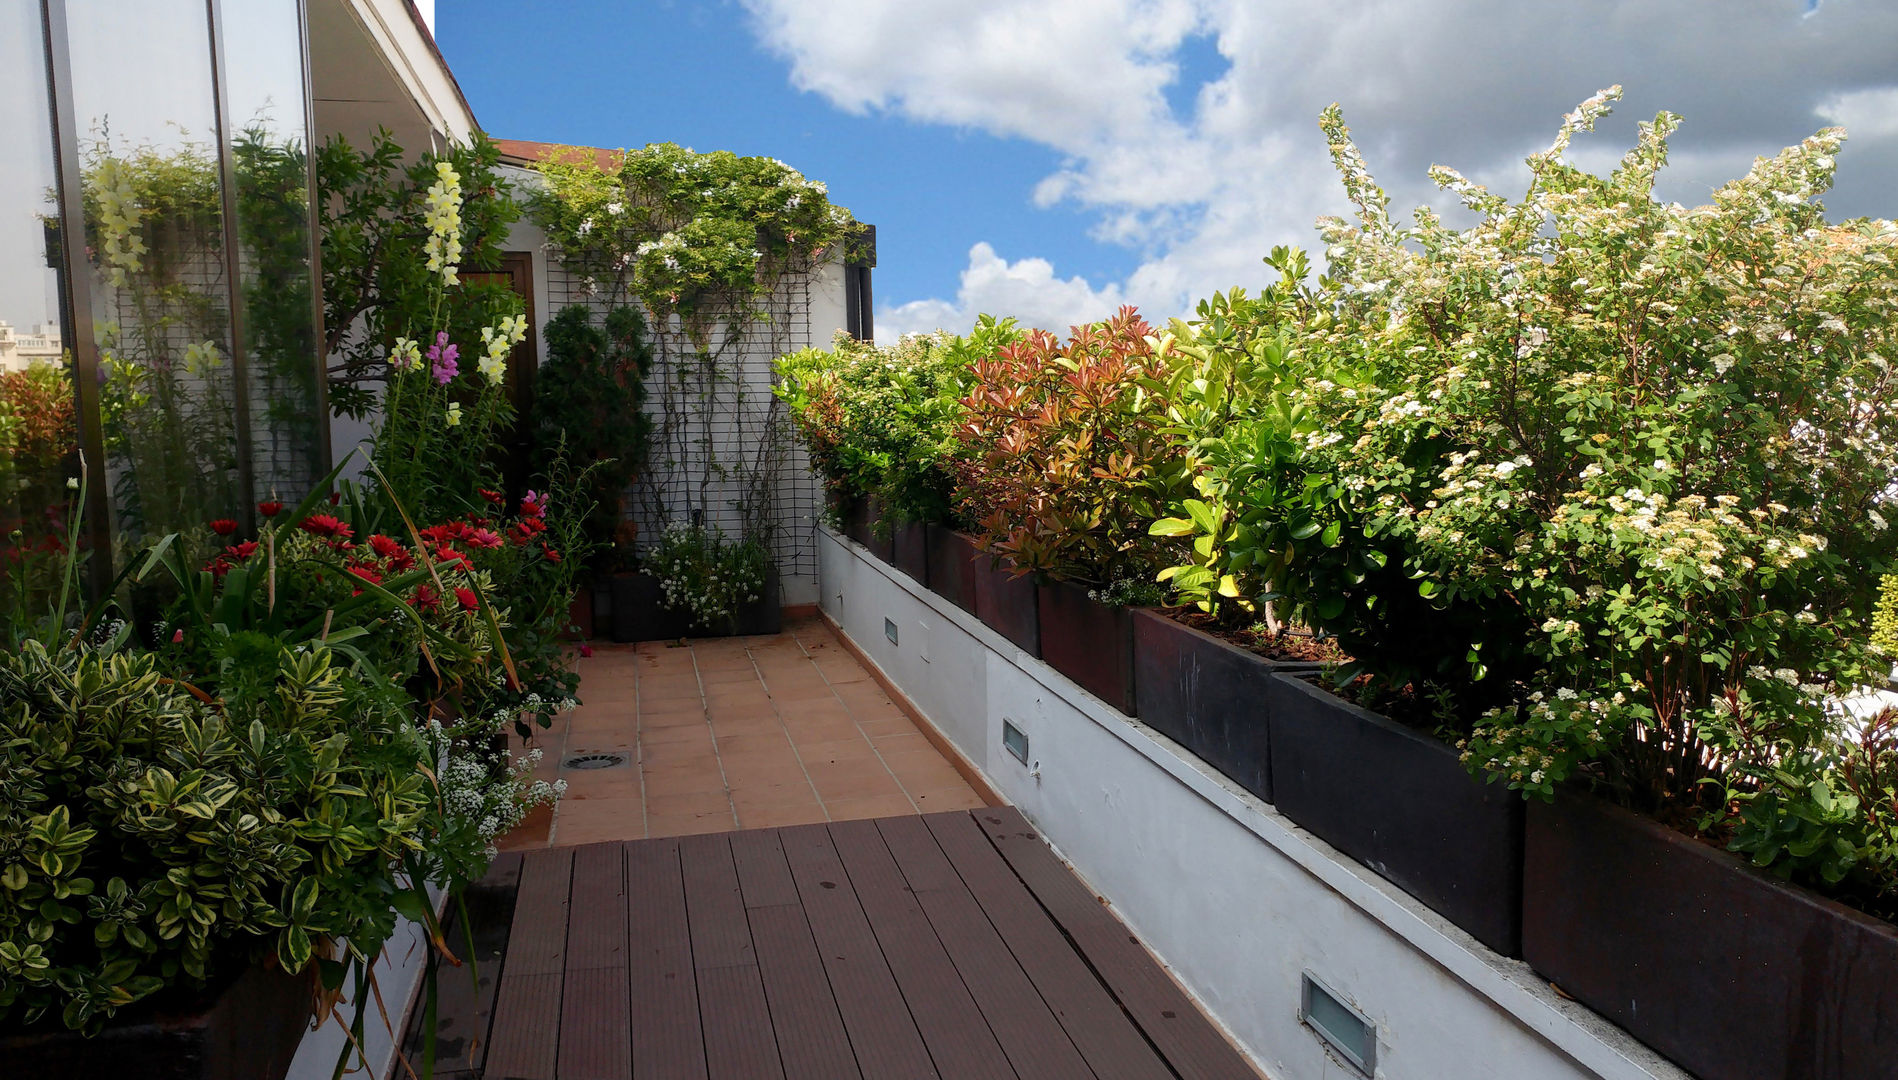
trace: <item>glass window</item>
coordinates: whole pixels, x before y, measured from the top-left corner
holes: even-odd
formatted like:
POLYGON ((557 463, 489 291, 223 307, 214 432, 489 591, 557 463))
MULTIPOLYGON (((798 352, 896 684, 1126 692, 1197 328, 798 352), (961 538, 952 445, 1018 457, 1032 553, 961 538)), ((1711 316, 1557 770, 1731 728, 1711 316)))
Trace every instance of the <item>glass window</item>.
POLYGON ((203 0, 152 0, 131 6, 114 0, 69 0, 67 18, 77 150, 84 191, 84 229, 95 338, 100 360, 101 420, 119 551, 174 531, 182 533, 192 555, 209 546, 208 520, 242 517, 247 506, 240 480, 228 284, 223 239, 222 198, 207 11, 203 0))
POLYGON ((322 416, 316 384, 318 373, 308 211, 307 119, 300 16, 296 0, 247 0, 221 5, 226 100, 237 194, 241 319, 245 348, 254 485, 260 496, 300 497, 327 468, 320 442, 322 416))
POLYGON ((0 609, 32 610, 31 597, 52 587, 63 567, 65 539, 78 500, 65 481, 77 476, 76 429, 69 355, 63 329, 54 149, 39 4, 14 3, 0 6, 0 129, 10 133, 8 163, 0 172, 0 576, 6 590, 0 609))

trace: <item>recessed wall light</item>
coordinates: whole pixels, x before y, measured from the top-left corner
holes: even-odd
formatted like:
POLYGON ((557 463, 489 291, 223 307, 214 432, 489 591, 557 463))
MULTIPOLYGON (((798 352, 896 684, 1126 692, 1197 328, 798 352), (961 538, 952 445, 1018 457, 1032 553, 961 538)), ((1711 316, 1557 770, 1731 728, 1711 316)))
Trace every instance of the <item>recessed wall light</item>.
POLYGON ((897 624, 891 619, 886 617, 884 631, 886 637, 891 644, 895 645, 899 643, 899 633, 897 624))
POLYGON ((1375 1075, 1377 1042, 1375 1025, 1322 984, 1310 972, 1302 974, 1300 1020, 1338 1055, 1368 1077, 1375 1075))
POLYGON ((1024 765, 1028 764, 1029 743, 1028 736, 1011 721, 1004 719, 1002 738, 1004 748, 1024 765))

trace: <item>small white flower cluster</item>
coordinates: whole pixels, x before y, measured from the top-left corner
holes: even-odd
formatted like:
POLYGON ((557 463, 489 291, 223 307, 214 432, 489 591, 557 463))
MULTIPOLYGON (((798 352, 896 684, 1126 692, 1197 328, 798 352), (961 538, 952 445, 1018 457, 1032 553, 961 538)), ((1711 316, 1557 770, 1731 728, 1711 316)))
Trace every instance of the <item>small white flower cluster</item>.
POLYGON ((461 227, 462 191, 459 174, 448 161, 437 161, 435 168, 437 179, 426 192, 424 219, 429 231, 424 250, 428 258, 427 269, 433 273, 440 273, 446 285, 458 284, 458 264, 462 254, 461 227))

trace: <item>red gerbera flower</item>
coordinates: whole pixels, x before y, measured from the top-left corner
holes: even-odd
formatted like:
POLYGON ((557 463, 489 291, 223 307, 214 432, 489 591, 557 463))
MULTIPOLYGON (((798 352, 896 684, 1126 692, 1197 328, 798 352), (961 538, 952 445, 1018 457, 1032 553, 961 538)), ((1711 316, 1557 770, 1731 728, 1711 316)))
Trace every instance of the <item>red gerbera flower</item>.
POLYGON ((380 584, 383 580, 381 574, 372 567, 358 563, 351 563, 346 566, 348 572, 363 580, 373 584, 380 584))
POLYGON ((328 498, 330 505, 334 506, 340 504, 340 491, 333 491, 329 493, 328 498))
POLYGON ((466 543, 474 547, 491 550, 501 548, 504 542, 501 537, 486 528, 471 530, 461 538, 466 543))
POLYGON ((544 558, 550 562, 558 563, 562 561, 562 557, 558 550, 555 549, 543 542, 542 546, 544 558))
POLYGON ((477 611, 479 607, 479 600, 477 594, 471 589, 464 587, 458 587, 454 590, 458 604, 463 610, 469 612, 477 611))
POLYGON ((211 573, 216 578, 221 579, 230 571, 231 565, 225 555, 221 554, 208 562, 202 567, 203 571, 211 573))
POLYGON ((488 489, 478 489, 478 494, 485 500, 491 504, 498 506, 504 502, 504 498, 501 493, 488 489))
POLYGON ((464 570, 473 571, 473 566, 465 554, 448 547, 444 546, 437 549, 433 554, 434 559, 445 567, 452 568, 458 567, 464 570))
POLYGON ((405 552, 403 546, 394 539, 382 534, 374 534, 369 539, 369 544, 374 553, 381 558, 388 559, 405 552))
POLYGON ((346 540, 353 536, 353 529, 332 515, 324 514, 314 514, 300 522, 300 528, 314 535, 346 540))
POLYGON ((510 534, 517 545, 524 545, 534 537, 545 531, 546 527, 543 520, 535 518, 524 518, 514 523, 510 530, 510 534))
POLYGON ((258 546, 257 541, 245 541, 227 548, 227 554, 237 561, 244 561, 254 554, 258 546))
POLYGON ((274 518, 282 511, 284 504, 278 501, 268 500, 257 503, 257 508, 262 515, 267 518, 274 518))
POLYGON ((238 523, 234 519, 223 518, 210 521, 209 528, 216 534, 220 536, 228 536, 234 534, 238 527, 238 523))
POLYGON ((435 611, 439 607, 440 594, 428 584, 419 585, 409 602, 417 611, 427 613, 435 611))

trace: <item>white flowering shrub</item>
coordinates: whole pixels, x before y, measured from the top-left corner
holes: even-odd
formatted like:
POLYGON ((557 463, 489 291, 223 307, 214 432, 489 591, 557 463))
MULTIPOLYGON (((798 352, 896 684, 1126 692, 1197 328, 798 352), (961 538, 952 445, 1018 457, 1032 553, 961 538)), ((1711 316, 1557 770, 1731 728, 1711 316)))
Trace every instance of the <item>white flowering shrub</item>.
POLYGON ((643 556, 643 571, 659 581, 667 609, 690 615, 693 626, 725 630, 735 629, 735 619, 741 607, 761 601, 772 566, 768 549, 754 541, 731 541, 715 528, 676 524, 668 526, 655 549, 643 556))
MULTIPOLYGON (((1296 405, 1316 419, 1303 442, 1307 486, 1330 501, 1309 521, 1313 548, 1371 551, 1391 564, 1383 595, 1326 611, 1347 626, 1388 595, 1393 579, 1437 613, 1462 670, 1443 674, 1491 706, 1465 742, 1466 759, 1514 787, 1543 794, 1580 769, 1636 807, 1697 806, 1717 817, 1768 772, 1824 752, 1832 739, 1827 693, 1860 677, 1878 576, 1893 554, 1888 503, 1898 450, 1892 367, 1898 224, 1872 219, 1829 225, 1816 198, 1828 188, 1844 132, 1830 128, 1767 159, 1695 208, 1656 201, 1652 190, 1678 117, 1660 113, 1609 176, 1592 176, 1564 159, 1571 139, 1608 110, 1615 87, 1570 113, 1550 148, 1529 158, 1529 191, 1514 203, 1439 167, 1431 175, 1479 217, 1472 227, 1453 230, 1426 208, 1410 229, 1395 225, 1334 106, 1322 121, 1357 219, 1321 221, 1341 322, 1301 342, 1345 374, 1304 386, 1296 405)), ((1283 586, 1312 603, 1310 560, 1292 559, 1283 586)))

